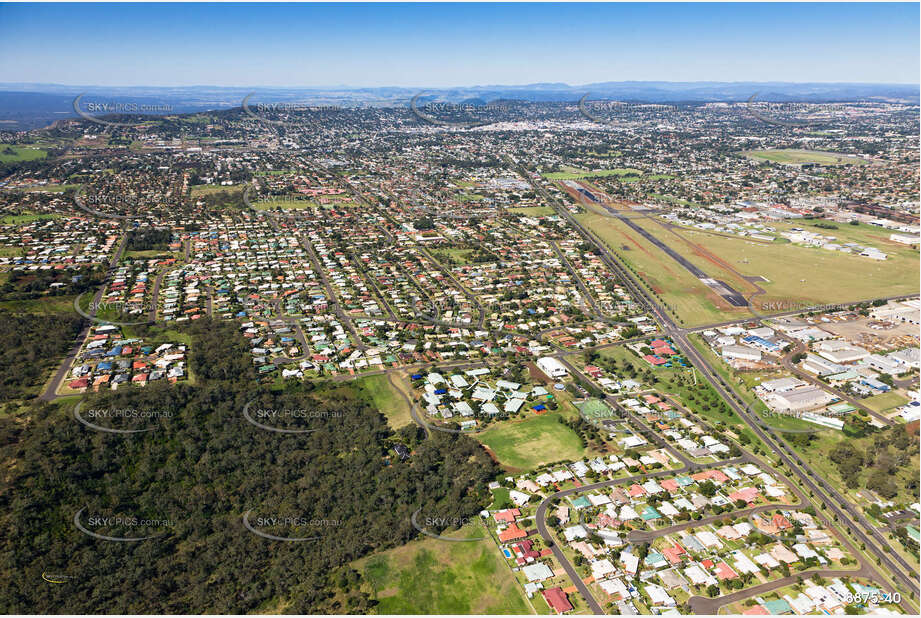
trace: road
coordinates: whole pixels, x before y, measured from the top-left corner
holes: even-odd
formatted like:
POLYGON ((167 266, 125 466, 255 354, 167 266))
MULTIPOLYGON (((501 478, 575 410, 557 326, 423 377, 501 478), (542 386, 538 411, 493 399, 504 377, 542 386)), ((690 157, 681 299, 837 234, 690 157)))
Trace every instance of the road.
MULTIPOLYGON (((618 275, 637 300, 647 308, 666 333, 685 354, 691 363, 759 438, 815 497, 817 502, 830 511, 850 532, 855 539, 866 546, 868 553, 875 556, 882 567, 887 570, 900 585, 917 596, 919 588, 917 572, 903 557, 891 550, 882 534, 861 515, 857 508, 827 482, 819 483, 815 479, 821 478, 815 470, 798 457, 777 430, 762 425, 731 386, 723 382, 709 362, 697 351, 688 338, 688 330, 677 326, 664 307, 648 294, 645 289, 619 261, 611 255, 606 245, 585 228, 564 206, 560 204, 519 165, 518 170, 557 212, 580 232, 586 240, 599 249, 602 260, 618 275), (877 537, 878 546, 871 537, 877 537), (871 530, 869 536, 864 530, 871 530)), ((915 613, 908 601, 908 594, 902 594, 903 606, 909 608, 909 613, 915 613)), ((887 580, 877 573, 873 580, 883 584, 887 580)))
MULTIPOLYGON (((94 322, 91 318, 77 335, 74 345, 62 362, 48 384, 45 391, 40 395, 39 399, 48 402, 60 397, 57 393, 80 352, 94 322)), ((94 319, 104 291, 112 278, 114 269, 120 260, 126 248, 126 234, 123 233, 119 246, 114 256, 108 263, 106 277, 94 295, 88 314, 94 319)))
MULTIPOLYGON (((559 491, 545 498, 538 506, 535 517, 537 528, 546 545, 550 547, 556 559, 563 567, 591 610, 594 615, 601 615, 605 613, 575 568, 556 543, 546 522, 547 511, 553 502, 570 495, 593 491, 599 489, 637 482, 644 482, 649 479, 658 477, 676 475, 688 470, 690 466, 686 464, 678 469, 665 470, 639 475, 599 482, 559 491)), ((703 469, 746 461, 742 457, 735 460, 729 460, 697 465, 698 468, 703 469)))

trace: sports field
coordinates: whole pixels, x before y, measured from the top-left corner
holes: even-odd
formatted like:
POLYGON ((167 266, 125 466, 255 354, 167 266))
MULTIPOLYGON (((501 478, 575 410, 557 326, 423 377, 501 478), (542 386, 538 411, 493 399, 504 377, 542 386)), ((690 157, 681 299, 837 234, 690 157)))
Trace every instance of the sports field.
POLYGON ((552 172, 542 175, 549 180, 571 180, 596 177, 605 177, 612 176, 621 177, 631 175, 639 176, 644 173, 640 170, 629 168, 623 168, 599 170, 590 170, 588 171, 571 168, 567 171, 559 172, 552 172))
POLYGON ((552 215, 556 212, 551 207, 547 206, 533 206, 531 207, 509 208, 506 210, 510 213, 518 214, 528 216, 547 216, 552 215))
POLYGON ((250 202, 255 210, 274 210, 278 209, 287 210, 294 210, 317 206, 316 202, 306 200, 271 199, 273 200, 254 201, 250 202))
POLYGON ((13 145, 7 145, 0 145, 0 163, 6 163, 22 161, 31 161, 41 159, 47 157, 47 151, 37 148, 27 146, 13 145))
POLYGON ((741 155, 754 160, 771 161, 777 163, 798 165, 812 163, 824 165, 846 165, 851 164, 862 165, 867 164, 865 160, 852 156, 839 153, 796 149, 768 149, 762 150, 743 151, 741 155))
POLYGON ((509 468, 520 470, 531 470, 542 464, 564 460, 580 459, 585 453, 579 436, 568 427, 558 421, 560 413, 550 413, 539 416, 529 412, 524 421, 513 420, 500 422, 480 433, 473 435, 492 451, 501 464, 509 468))
POLYGON ((862 400, 862 403, 872 410, 881 413, 890 409, 902 406, 911 401, 906 397, 897 392, 891 391, 889 392, 872 396, 862 400))
POLYGON ((208 184, 206 185, 192 185, 190 193, 191 197, 216 193, 225 192, 233 193, 234 192, 239 192, 243 190, 243 185, 237 185, 223 186, 221 185, 208 184))
MULTIPOLYGON (((363 581, 378 604, 374 610, 379 614, 532 614, 534 612, 491 538, 479 541, 453 542, 424 537, 406 545, 370 556, 354 563, 353 567, 361 573, 363 581)), ((470 526, 445 536, 460 538, 478 538, 486 534, 482 527, 470 526)))
POLYGON ((61 215, 53 213, 42 214, 28 213, 24 213, 24 214, 4 216, 0 222, 7 224, 17 225, 34 222, 34 221, 54 219, 59 218, 61 215))

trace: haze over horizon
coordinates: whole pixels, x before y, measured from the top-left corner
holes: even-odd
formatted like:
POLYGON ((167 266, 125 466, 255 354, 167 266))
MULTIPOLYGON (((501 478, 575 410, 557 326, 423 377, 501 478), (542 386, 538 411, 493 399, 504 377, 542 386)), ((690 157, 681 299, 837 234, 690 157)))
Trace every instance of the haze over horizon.
POLYGON ((614 81, 918 84, 918 4, 812 4, 786 5, 668 4, 625 4, 327 5, 230 4, 216 12, 203 5, 162 4, 0 5, 0 54, 7 60, 0 68, 0 82, 118 87, 266 87, 331 88, 420 87, 442 88, 549 83, 584 84, 614 81))

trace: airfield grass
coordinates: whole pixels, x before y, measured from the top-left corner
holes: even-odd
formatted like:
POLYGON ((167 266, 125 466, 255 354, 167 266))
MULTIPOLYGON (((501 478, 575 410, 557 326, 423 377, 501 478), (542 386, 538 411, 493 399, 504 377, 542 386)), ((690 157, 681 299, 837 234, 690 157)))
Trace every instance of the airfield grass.
POLYGON ((839 153, 798 149, 768 149, 760 150, 743 151, 741 155, 754 160, 762 160, 785 164, 796 164, 813 163, 825 165, 845 165, 850 164, 863 165, 867 162, 858 158, 839 153))
POLYGON ((21 256, 25 253, 23 247, 17 246, 12 246, 4 245, 0 247, 0 257, 10 257, 21 256))
MULTIPOLYGON (((888 260, 880 261, 857 255, 792 244, 779 245, 758 243, 748 239, 709 235, 701 232, 681 230, 678 236, 705 246, 710 252, 723 259, 745 277, 762 276, 769 280, 757 282, 767 293, 756 298, 758 302, 799 301, 814 303, 834 303, 876 298, 916 292, 919 275, 918 252, 906 247, 898 249, 889 245, 881 249, 889 254, 888 260)), ((735 275, 691 253, 690 249, 684 253, 691 261, 701 266, 710 275, 724 280, 742 290, 751 288, 735 275)))
POLYGON ((0 163, 5 163, 25 161, 33 161, 47 157, 47 151, 37 148, 27 146, 15 145, 0 145, 0 163))
POLYGON ((598 214, 581 214, 576 216, 579 221, 598 235, 617 256, 637 272, 647 287, 657 292, 673 314, 677 316, 683 325, 698 325, 723 321, 728 319, 750 317, 750 313, 743 309, 721 308, 717 306, 718 299, 713 292, 683 267, 666 255, 657 247, 619 220, 598 214))
POLYGON ((409 407, 404 399, 398 393, 385 374, 367 376, 360 379, 358 383, 376 408, 386 417, 388 423, 392 428, 396 429, 412 423, 409 407))
MULTIPOLYGON (((877 227, 841 225, 835 230, 813 229, 846 241, 862 242, 878 247, 890 256, 887 260, 881 261, 846 253, 790 244, 764 243, 741 237, 721 236, 695 230, 682 229, 671 232, 649 219, 638 219, 636 223, 677 250, 711 277, 722 280, 747 296, 755 292, 755 286, 744 278, 761 276, 768 280, 756 282, 766 293, 755 297, 755 304, 799 302, 813 304, 848 302, 916 292, 919 275, 918 251, 894 242, 877 227), (732 270, 709 261, 687 243, 700 245, 730 266, 732 270)), ((598 215, 579 215, 582 222, 596 232, 622 259, 631 264, 658 293, 685 325, 697 325, 751 316, 749 310, 729 307, 716 299, 714 294, 681 266, 624 224, 611 218, 598 215), (623 244, 632 248, 628 251, 622 250, 623 244)))
MULTIPOLYGON (((378 603, 374 611, 379 614, 529 614, 533 613, 513 575, 492 539, 462 542, 450 542, 427 537, 423 537, 405 545, 361 559, 351 565, 360 573, 372 596, 378 603)), ((457 531, 443 534, 453 538, 475 538, 485 536, 483 527, 471 525, 457 531)))
MULTIPOLYGON (((867 224, 851 225, 852 224, 817 219, 819 220, 800 220, 793 222, 779 222, 770 224, 777 232, 788 231, 795 227, 826 236, 835 238, 835 242, 839 244, 850 242, 876 247, 891 257, 908 257, 917 262, 918 256, 918 249, 889 239, 891 233, 898 233, 880 227, 867 224), (829 225, 834 225, 835 229, 820 228, 816 224, 829 225)), ((815 251, 826 251, 817 247, 815 251)))
POLYGON ((581 459, 586 453, 578 434, 557 420, 561 418, 561 413, 557 412, 538 415, 528 412, 525 420, 511 420, 498 423, 474 436, 492 451, 501 464, 511 469, 524 470, 531 470, 543 464, 557 461, 581 459))

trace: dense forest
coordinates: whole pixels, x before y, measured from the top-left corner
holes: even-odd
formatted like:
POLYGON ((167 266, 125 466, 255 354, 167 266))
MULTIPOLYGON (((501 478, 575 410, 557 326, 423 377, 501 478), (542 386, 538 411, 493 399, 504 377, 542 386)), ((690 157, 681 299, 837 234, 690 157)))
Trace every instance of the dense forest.
POLYGON ((873 434, 871 443, 855 445, 854 441, 842 440, 829 450, 828 455, 849 488, 856 489, 864 487, 874 491, 887 500, 895 497, 900 492, 899 482, 905 482, 904 489, 911 493, 916 493, 919 485, 916 471, 908 476, 904 481, 900 481, 898 473, 910 468, 913 454, 918 454, 918 445, 917 426, 894 425, 873 434))
POLYGON ((128 231, 126 248, 129 250, 144 251, 151 250, 167 250, 172 238, 172 232, 166 228, 144 227, 128 231))
POLYGON ((67 313, 51 315, 40 315, 11 312, 0 308, 0 402, 7 402, 19 399, 27 399, 34 396, 49 367, 69 348, 74 345, 74 341, 81 328, 83 318, 75 313, 67 313))
MULTIPOLYGON (((87 396, 81 410, 129 410, 166 413, 132 420, 110 418, 94 421, 101 425, 150 429, 144 433, 114 434, 91 429, 74 420, 73 403, 35 404, 23 417, 0 417, 0 444, 5 470, 2 488, 2 587, 0 607, 5 613, 245 613, 261 611, 335 613, 367 611, 372 603, 359 589, 358 574, 342 565, 375 551, 404 543, 419 534, 411 524, 411 514, 420 508, 472 517, 489 501, 486 484, 498 471, 483 449, 467 436, 437 432, 427 438, 413 426, 394 434, 378 411, 369 406, 350 385, 297 383, 276 392, 258 385, 248 354, 248 346, 233 324, 200 320, 189 325, 196 386, 162 385, 87 396), (247 421, 242 412, 247 403, 250 410, 301 410, 310 414, 288 418, 290 426, 310 427, 311 433, 282 433, 264 430, 247 421), (253 533, 242 524, 246 512, 253 518, 292 518, 291 528, 273 525, 264 530, 277 536, 316 537, 306 542, 273 541, 253 533), (99 539, 79 531, 74 517, 84 528, 114 537, 153 536, 144 541, 122 542, 99 539), (396 440, 410 448, 409 458, 392 456, 396 440), (123 526, 101 519, 123 517, 123 526)), ((263 424, 282 426, 280 418, 259 417, 263 424)))
POLYGON ((77 295, 98 288, 104 277, 104 270, 100 268, 83 267, 78 269, 29 271, 9 270, 7 280, 0 286, 0 300, 4 301, 17 300, 30 300, 50 296, 77 295))

